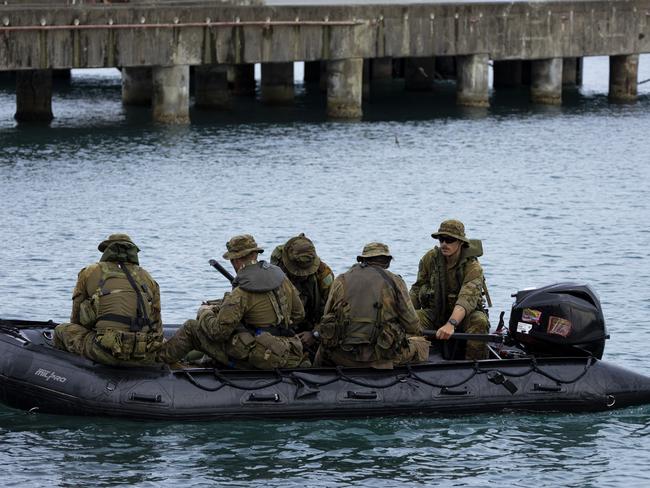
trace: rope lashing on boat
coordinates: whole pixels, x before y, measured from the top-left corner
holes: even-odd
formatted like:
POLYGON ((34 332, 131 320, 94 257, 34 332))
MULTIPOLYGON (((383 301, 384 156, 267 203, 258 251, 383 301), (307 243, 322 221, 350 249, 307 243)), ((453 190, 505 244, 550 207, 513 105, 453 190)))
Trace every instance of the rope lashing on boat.
POLYGON ((226 378, 216 369, 214 369, 213 374, 221 383, 219 386, 211 387, 201 384, 189 371, 181 371, 193 385, 205 391, 212 392, 218 391, 225 386, 229 386, 229 387, 242 390, 251 391, 268 388, 282 382, 285 376, 279 370, 275 370, 277 378, 262 385, 252 386, 246 386, 240 385, 226 378))
POLYGON ((595 357, 588 357, 583 370, 575 377, 571 379, 565 379, 557 377, 539 367, 536 358, 530 358, 531 363, 527 370, 518 373, 506 371, 496 368, 481 369, 478 362, 474 362, 472 370, 468 376, 457 382, 448 384, 437 383, 424 378, 413 369, 411 365, 405 365, 408 374, 396 375, 394 380, 381 383, 374 383, 353 378, 344 373, 343 367, 337 366, 335 370, 337 374, 333 378, 323 381, 317 381, 313 379, 309 379, 293 371, 286 373, 278 369, 274 370, 276 378, 260 385, 252 386, 243 385, 230 380, 220 373, 218 369, 213 370, 214 376, 222 383, 218 386, 210 387, 202 384, 187 371, 182 372, 194 386, 206 391, 215 392, 226 386, 236 389, 250 391, 265 389, 288 380, 299 386, 305 384, 316 387, 323 387, 339 381, 344 381, 359 386, 377 389, 387 389, 411 379, 431 387, 447 389, 459 387, 467 383, 477 375, 501 374, 505 377, 514 378, 524 377, 534 372, 559 384, 571 384, 576 382, 586 375, 591 366, 596 362, 595 357))

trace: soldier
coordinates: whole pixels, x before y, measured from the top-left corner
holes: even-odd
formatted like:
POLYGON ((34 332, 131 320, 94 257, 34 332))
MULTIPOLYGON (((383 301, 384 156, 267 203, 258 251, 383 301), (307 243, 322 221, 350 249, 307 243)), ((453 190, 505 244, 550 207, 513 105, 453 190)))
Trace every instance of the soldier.
POLYGON ((99 262, 86 267, 79 272, 73 295, 73 303, 70 323, 57 325, 54 335, 54 344, 57 348, 78 354, 103 364, 133 366, 156 363, 156 352, 163 343, 159 287, 147 271, 139 266, 138 254, 139 249, 127 234, 113 234, 99 244, 98 250, 103 253, 99 262))
POLYGON ((271 256, 271 263, 280 267, 284 272, 298 291, 305 311, 305 319, 294 327, 305 347, 313 346, 316 342, 312 333, 314 326, 320 322, 329 293, 330 288, 334 280, 333 272, 326 263, 321 260, 317 254, 313 242, 302 233, 290 239, 284 244, 276 247, 271 256))
MULTIPOLYGON (((447 341, 457 329, 466 333, 483 334, 489 332, 489 321, 483 301, 485 283, 482 269, 477 258, 482 255, 482 245, 480 240, 470 240, 466 237, 463 223, 457 220, 446 220, 441 223, 438 231, 431 236, 440 241, 440 247, 435 247, 426 253, 420 261, 417 279, 410 291, 411 299, 416 309, 422 325, 425 329, 437 329, 436 338, 447 341)), ((465 358, 475 360, 487 358, 487 346, 483 343, 475 341, 467 341, 465 358)))
POLYGON ((358 263, 334 280, 321 323, 315 328, 321 343, 315 359, 315 366, 334 365, 391 369, 394 365, 410 362, 424 361, 428 358, 429 342, 422 337, 407 337, 421 335, 421 330, 417 315, 409 298, 406 285, 400 276, 387 271, 392 257, 386 244, 374 242, 365 246, 361 255, 357 257, 358 263))
POLYGON ((192 350, 203 352, 221 364, 238 369, 268 369, 303 366, 308 366, 309 362, 304 360, 301 341, 293 332, 291 326, 304 320, 304 310, 297 291, 279 267, 262 261, 258 261, 258 254, 263 252, 251 235, 239 235, 230 239, 226 245, 228 251, 222 256, 230 261, 237 274, 233 284, 233 291, 225 295, 221 304, 216 306, 205 305, 200 308, 197 320, 188 320, 169 341, 164 344, 159 357, 163 362, 172 363, 179 360, 192 350))

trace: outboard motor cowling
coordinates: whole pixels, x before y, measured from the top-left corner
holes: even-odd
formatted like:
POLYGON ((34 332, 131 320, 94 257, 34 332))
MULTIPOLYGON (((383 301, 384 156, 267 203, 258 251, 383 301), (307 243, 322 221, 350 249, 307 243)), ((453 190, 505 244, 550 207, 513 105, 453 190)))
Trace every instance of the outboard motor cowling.
POLYGON ((514 338, 528 353, 539 355, 552 355, 556 356, 572 354, 591 355, 600 359, 603 354, 605 342, 608 336, 600 302, 596 294, 590 286, 572 283, 560 283, 536 289, 517 291, 511 311, 509 326, 510 337, 514 338))

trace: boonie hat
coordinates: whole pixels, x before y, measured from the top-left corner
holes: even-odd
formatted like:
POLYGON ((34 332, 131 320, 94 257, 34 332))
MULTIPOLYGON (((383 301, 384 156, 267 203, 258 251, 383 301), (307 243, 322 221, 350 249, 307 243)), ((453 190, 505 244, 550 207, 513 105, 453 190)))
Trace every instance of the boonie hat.
POLYGON ((449 219, 451 220, 446 220, 441 223, 437 232, 430 235, 435 239, 441 236, 448 236, 459 240, 465 243, 465 244, 469 244, 469 239, 465 235, 465 229, 464 225, 461 221, 453 219, 449 219))
POLYGON ((231 238, 226 244, 227 252, 223 254, 223 258, 229 260, 237 259, 246 256, 253 252, 263 253, 264 249, 258 246, 253 236, 248 234, 243 235, 238 235, 231 238))
POLYGON ((98 249, 100 252, 104 252, 110 244, 117 242, 129 244, 135 247, 137 251, 141 251, 140 250, 131 239, 129 235, 122 233, 115 233, 117 234, 112 234, 98 245, 98 249))
POLYGON ((387 245, 379 242, 373 242, 365 245, 361 255, 357 256, 357 261, 360 261, 364 259, 373 257, 384 256, 388 257, 392 259, 393 258, 391 254, 387 245))
POLYGON ((321 261, 316 252, 313 242, 302 233, 297 236, 292 238, 283 246, 282 253, 282 261, 287 270, 293 275, 302 277, 311 275, 317 271, 321 261))

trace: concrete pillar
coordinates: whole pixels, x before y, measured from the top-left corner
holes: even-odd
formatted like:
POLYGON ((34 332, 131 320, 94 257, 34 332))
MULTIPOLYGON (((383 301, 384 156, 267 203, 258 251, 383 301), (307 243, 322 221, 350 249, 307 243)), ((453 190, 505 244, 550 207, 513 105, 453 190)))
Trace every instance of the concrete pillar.
POLYGON ((342 119, 361 119, 362 113, 363 58, 356 58, 351 59, 329 61, 327 66, 328 72, 327 78, 328 82, 327 101, 327 114, 329 117, 342 119))
POLYGON ((531 101, 536 104, 553 105, 561 105, 562 87, 563 58, 549 58, 551 59, 533 60, 531 64, 531 101))
POLYGON ((609 99, 613 102, 634 102, 637 98, 638 76, 638 70, 639 54, 627 55, 610 56, 609 71, 610 71, 609 80, 609 99))
POLYGON ((487 54, 474 54, 476 55, 461 56, 457 56, 457 103, 462 106, 485 107, 489 106, 489 83, 488 79, 489 57, 487 54))
POLYGON ((261 98, 264 103, 275 104, 289 103, 293 101, 294 97, 294 67, 292 62, 285 62, 283 63, 263 63, 261 71, 262 76, 261 93, 261 98))
POLYGON ((15 120, 22 122, 49 122, 53 119, 52 106, 52 70, 21 70, 16 72, 16 112, 14 116, 15 120))
POLYGON ((123 67, 121 71, 122 81, 122 103, 125 105, 147 106, 151 104, 153 88, 152 81, 152 69, 148 67, 123 67))
POLYGON ((204 65, 195 67, 195 88, 194 93, 196 107, 219 109, 229 109, 231 106, 231 101, 230 92, 228 86, 228 67, 224 65, 204 65))
POLYGON ((158 66, 152 68, 153 93, 152 99, 153 119, 156 122, 174 124, 182 124, 189 123, 189 65, 176 65, 178 66, 162 67, 158 66))
POLYGON ((405 58, 405 71, 404 75, 405 81, 405 89, 411 91, 427 91, 433 89, 433 82, 435 78, 435 57, 421 57, 417 58, 405 58))
POLYGON ((581 72, 582 58, 563 58, 562 82, 563 86, 576 86, 581 84, 581 72))
POLYGON ((321 61, 313 61, 309 62, 304 62, 304 83, 319 83, 321 76, 321 61))
POLYGON ((370 68, 371 60, 369 59, 363 59, 362 92, 362 99, 369 100, 371 95, 371 66, 370 68))
POLYGON ((456 58, 452 56, 440 56, 436 58, 436 71, 442 79, 457 79, 457 65, 456 58))
POLYGON ((370 60, 370 76, 372 81, 379 80, 383 80, 392 79, 393 69, 392 58, 374 58, 370 60))
POLYGON ((494 61, 493 66, 494 75, 493 84, 495 88, 508 88, 517 87, 522 84, 522 61, 516 60, 505 60, 503 61, 494 61))
POLYGON ((232 66, 233 86, 233 94, 239 96, 249 96, 254 97, 256 88, 255 73, 255 64, 240 64, 232 66))

